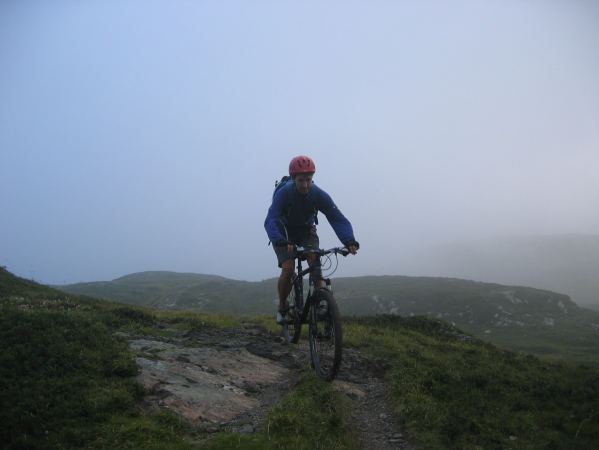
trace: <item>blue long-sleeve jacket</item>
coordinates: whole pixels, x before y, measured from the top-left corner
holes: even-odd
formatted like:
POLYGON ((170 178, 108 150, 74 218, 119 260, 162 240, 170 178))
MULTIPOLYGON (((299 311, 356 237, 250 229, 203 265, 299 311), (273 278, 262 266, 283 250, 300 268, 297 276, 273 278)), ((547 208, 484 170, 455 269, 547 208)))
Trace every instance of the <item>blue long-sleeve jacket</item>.
POLYGON ((315 224, 317 212, 322 212, 325 216, 339 239, 345 245, 349 242, 355 240, 351 223, 346 218, 337 207, 328 193, 313 184, 308 194, 302 194, 298 192, 293 182, 288 182, 276 192, 264 223, 269 239, 273 244, 287 240, 288 236, 294 236, 301 233, 315 224))

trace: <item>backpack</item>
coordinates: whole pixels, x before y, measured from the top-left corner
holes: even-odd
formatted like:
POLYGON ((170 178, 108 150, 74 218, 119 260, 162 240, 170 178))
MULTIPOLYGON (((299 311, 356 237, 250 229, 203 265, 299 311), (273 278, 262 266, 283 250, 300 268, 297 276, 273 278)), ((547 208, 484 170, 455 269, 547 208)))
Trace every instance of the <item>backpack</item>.
MULTIPOLYGON (((277 181, 275 181, 275 186, 273 192, 272 198, 274 201, 274 197, 277 192, 289 183, 293 183, 293 179, 289 176, 285 175, 285 176, 281 177, 281 179, 277 181)), ((315 221, 314 224, 318 226, 318 219, 317 215, 318 211, 315 205, 314 206, 314 217, 315 221)), ((287 214, 289 209, 290 209, 292 205, 290 204, 287 208, 287 214)))
POLYGON ((285 185, 292 180, 290 176, 284 175, 279 181, 275 181, 275 186, 272 197, 274 201, 274 198, 275 194, 285 185))

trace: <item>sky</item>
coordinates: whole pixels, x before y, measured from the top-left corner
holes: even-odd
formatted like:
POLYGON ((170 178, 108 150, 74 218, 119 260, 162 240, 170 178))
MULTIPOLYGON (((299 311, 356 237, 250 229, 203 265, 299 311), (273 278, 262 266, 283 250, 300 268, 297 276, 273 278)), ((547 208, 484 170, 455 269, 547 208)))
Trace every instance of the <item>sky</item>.
MULTIPOLYGON (((340 260, 336 276, 408 273, 411 258, 433 245, 460 240, 524 234, 599 233, 599 2, 558 0, 418 1, 290 1, 76 0, 36 1, 0 0, 0 264, 19 276, 56 284, 113 279, 136 271, 161 270, 217 274, 236 279, 259 280, 277 276, 276 260, 263 227, 275 180, 286 174, 290 158, 305 153, 316 161, 315 183, 328 192, 352 224, 361 248, 358 256, 340 260)), ((323 216, 318 229, 323 247, 340 245, 323 216)))

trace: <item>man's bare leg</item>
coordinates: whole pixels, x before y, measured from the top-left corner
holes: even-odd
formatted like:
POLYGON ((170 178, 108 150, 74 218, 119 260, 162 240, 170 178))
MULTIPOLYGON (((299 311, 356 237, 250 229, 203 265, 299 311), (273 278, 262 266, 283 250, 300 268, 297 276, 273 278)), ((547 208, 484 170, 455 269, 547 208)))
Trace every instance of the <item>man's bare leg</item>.
POLYGON ((287 301, 287 297, 288 297, 292 287, 291 282, 294 270, 294 260, 287 260, 282 263, 282 270, 277 284, 279 299, 279 311, 283 311, 288 308, 287 301))

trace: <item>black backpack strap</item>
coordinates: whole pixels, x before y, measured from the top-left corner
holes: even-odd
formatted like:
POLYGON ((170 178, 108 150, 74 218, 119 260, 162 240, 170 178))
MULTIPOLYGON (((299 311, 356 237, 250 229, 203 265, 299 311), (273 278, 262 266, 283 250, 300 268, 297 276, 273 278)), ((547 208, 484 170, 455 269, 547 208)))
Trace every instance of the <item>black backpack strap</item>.
POLYGON ((318 225, 318 208, 316 203, 315 194, 313 190, 308 194, 311 198, 310 198, 312 209, 312 216, 314 219, 314 225, 318 225))

